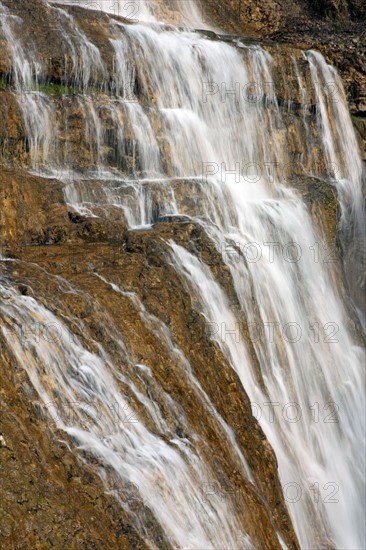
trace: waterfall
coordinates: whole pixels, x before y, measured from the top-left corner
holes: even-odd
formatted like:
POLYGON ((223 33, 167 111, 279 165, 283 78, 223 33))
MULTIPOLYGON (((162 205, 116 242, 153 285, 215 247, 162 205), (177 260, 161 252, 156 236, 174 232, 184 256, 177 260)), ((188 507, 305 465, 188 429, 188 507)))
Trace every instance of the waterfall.
POLYGON ((19 103, 23 117, 30 149, 33 167, 39 162, 46 163, 52 147, 56 147, 56 140, 53 130, 54 121, 53 120, 54 114, 52 106, 47 99, 44 94, 35 91, 41 69, 40 65, 37 60, 33 60, 26 56, 24 50, 15 37, 11 26, 19 28, 21 22, 20 18, 12 15, 7 8, 0 4, 0 13, 2 30, 6 38, 6 43, 10 50, 13 63, 12 67, 14 83, 19 103))
MULTIPOLYGON (((170 237, 165 258, 200 312, 209 340, 224 356, 251 402, 253 414, 275 452, 283 494, 301 548, 365 548, 365 460, 364 355, 353 309, 346 301, 340 266, 326 248, 327 239, 302 191, 318 184, 327 198, 336 191, 341 213, 339 222, 346 278, 358 317, 364 319, 357 291, 352 290, 363 268, 350 255, 364 238, 362 198, 364 173, 340 77, 318 52, 295 52, 290 64, 284 55, 249 40, 206 32, 197 3, 87 1, 44 2, 59 27, 65 49, 61 95, 47 92, 54 80, 36 37, 30 49, 22 40, 22 18, 0 3, 2 29, 11 63, 10 87, 23 121, 26 145, 23 164, 30 173, 62 180, 67 207, 81 215, 98 217, 99 208, 113 208, 131 231, 153 231, 156 224, 187 221, 199 227, 220 259, 220 273, 195 250, 170 237), (95 19, 95 35, 82 23, 86 7, 95 19), (283 65, 292 79, 283 82, 283 65)), ((154 336, 177 369, 212 428, 230 447, 230 457, 249 496, 243 505, 212 492, 210 500, 199 498, 203 485, 219 483, 224 473, 209 460, 210 444, 188 419, 187 402, 177 402, 155 381, 151 366, 137 362, 111 316, 104 317, 110 333, 111 350, 98 342, 78 318, 72 319, 39 296, 22 296, 9 273, 0 275, 2 333, 15 360, 27 373, 47 414, 52 416, 51 426, 68 434, 82 463, 98 459, 98 472, 108 493, 114 494, 149 547, 158 548, 161 543, 146 527, 153 516, 171 548, 258 549, 261 543, 249 505, 257 498, 258 479, 230 424, 216 410, 167 321, 154 316, 138 294, 125 289, 103 274, 93 272, 92 277, 132 308, 146 331, 154 336), (58 327, 60 339, 25 343, 20 329, 35 322, 58 327), (137 513, 125 495, 131 485, 136 488, 144 513, 137 513), (177 437, 170 426, 183 422, 188 437, 177 437), (116 409, 133 421, 115 420, 116 409), (117 356, 124 359, 123 373, 115 363, 117 356), (158 398, 154 399, 147 389, 156 385, 158 398), (86 408, 82 404, 95 403, 98 411, 86 408), (69 417, 55 413, 69 409, 69 417)), ((265 547, 288 548, 274 520, 268 521, 276 535, 265 547)), ((60 277, 56 282, 65 294, 82 292, 60 277)), ((260 502, 261 510, 267 510, 268 503, 260 502)))
POLYGON ((333 166, 335 170, 334 177, 338 192, 341 208, 341 228, 344 241, 346 266, 351 292, 354 298, 358 314, 364 330, 366 330, 366 322, 362 296, 357 296, 353 289, 357 284, 357 279, 362 276, 365 264, 365 249, 364 245, 366 233, 363 184, 365 180, 365 175, 356 138, 348 112, 346 99, 340 78, 335 69, 327 64, 319 53, 310 51, 308 54, 310 62, 312 80, 316 94, 324 150, 329 163, 329 167, 333 166), (326 101, 326 91, 330 92, 330 101, 326 101))
MULTIPOLYGON (((20 296, 3 281, 0 287, 2 298, 1 313, 5 323, 2 328, 5 334, 7 323, 16 323, 16 318, 31 326, 36 317, 41 324, 57 327, 60 338, 51 338, 46 344, 31 342, 25 349, 19 324, 11 334, 11 345, 17 361, 25 367, 33 384, 55 424, 74 439, 78 448, 92 454, 102 462, 105 469, 103 475, 107 490, 114 491, 120 499, 122 506, 128 506, 117 490, 119 483, 138 487, 145 504, 152 508, 172 544, 189 548, 214 548, 218 545, 234 549, 238 543, 237 533, 241 530, 235 514, 229 503, 222 503, 219 495, 214 496, 214 502, 202 502, 196 489, 214 478, 212 473, 203 469, 204 461, 177 438, 173 447, 147 430, 120 392, 121 375, 117 373, 107 352, 99 347, 97 354, 89 352, 75 335, 70 338, 70 332, 64 323, 32 298, 20 296), (68 411, 68 424, 60 411, 68 411), (192 510, 199 512, 192 515, 192 510)), ((165 421, 151 401, 145 398, 144 402, 160 432, 167 432, 165 421)), ((149 540, 145 525, 138 525, 144 535, 149 540)), ((123 343, 117 342, 121 347, 120 354, 125 354, 123 343)))
MULTIPOLYGON (((248 274, 254 287, 254 294, 260 310, 260 321, 253 324, 252 340, 261 359, 261 376, 265 385, 262 390, 259 378, 251 364, 239 327, 240 320, 231 312, 227 299, 207 268, 181 247, 171 243, 177 267, 190 282, 193 289, 200 297, 214 337, 230 356, 233 367, 238 373, 252 401, 255 415, 261 410, 260 421, 277 455, 283 487, 288 491, 289 506, 299 538, 305 548, 319 547, 320 541, 330 537, 337 548, 360 547, 363 535, 362 521, 364 490, 363 486, 364 456, 360 438, 364 432, 362 383, 363 371, 363 355, 345 333, 327 341, 312 342, 309 323, 310 315, 324 326, 330 318, 329 328, 345 326, 345 314, 340 310, 335 297, 327 293, 330 303, 325 304, 321 294, 328 283, 321 272, 315 275, 316 284, 299 273, 283 277, 283 270, 293 271, 293 265, 252 265, 253 272, 248 274), (295 289, 298 280, 310 282, 306 292, 309 302, 302 305, 295 289), (261 341, 253 330, 273 328, 273 339, 267 334, 261 341), (314 493, 319 487, 322 497, 314 500, 314 493), (263 283, 269 279, 272 286, 270 292, 263 283), (286 294, 286 304, 280 299, 286 294), (317 408, 322 411, 320 419, 317 408), (355 453, 359 459, 354 463, 355 453), (345 530, 343 520, 349 528, 345 530), (343 448, 346 440, 348 449, 343 448)), ((242 297, 242 307, 248 309, 249 301, 242 270, 235 263, 231 266, 238 295, 242 297)), ((248 319, 256 319, 255 312, 249 310, 248 319)), ((299 222, 299 227, 304 234, 304 226, 299 222)), ((311 260, 304 261, 304 268, 311 260)))

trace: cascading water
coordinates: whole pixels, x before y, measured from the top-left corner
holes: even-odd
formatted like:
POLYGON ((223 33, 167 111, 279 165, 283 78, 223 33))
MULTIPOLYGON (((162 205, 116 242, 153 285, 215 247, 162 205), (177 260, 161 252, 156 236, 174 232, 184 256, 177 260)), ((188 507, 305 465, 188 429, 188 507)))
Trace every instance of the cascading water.
MULTIPOLYGON (((69 54, 64 84, 74 87, 81 122, 84 162, 76 159, 70 127, 76 114, 70 109, 68 95, 53 99, 42 92, 37 83, 48 76, 40 58, 28 55, 20 39, 21 19, 2 6, 2 26, 12 61, 14 89, 24 120, 32 168, 63 178, 65 200, 75 211, 92 214, 95 206, 117 206, 130 228, 150 227, 165 216, 183 216, 198 223, 221 255, 231 277, 240 309, 233 311, 221 285, 205 262, 172 240, 170 262, 199 303, 212 338, 222 350, 252 402, 264 412, 258 419, 277 456, 280 478, 301 548, 364 548, 364 438, 363 351, 349 325, 341 288, 336 287, 333 270, 317 257, 319 237, 308 208, 285 168, 292 168, 290 151, 300 147, 300 173, 329 181, 337 189, 346 244, 362 237, 362 166, 339 77, 317 52, 307 52, 305 61, 294 58, 293 69, 302 112, 295 117, 293 102, 276 88, 274 57, 262 48, 236 38, 224 41, 185 28, 180 30, 156 23, 167 6, 140 1, 138 22, 113 19, 113 15, 127 16, 128 2, 119 2, 117 15, 110 2, 57 2, 49 5, 64 26, 63 35, 69 54), (87 36, 68 6, 83 6, 110 13, 107 45, 114 62, 109 66, 100 48, 87 36), (336 83, 337 101, 333 103, 326 92, 328 82, 336 83), (248 326, 250 345, 241 328, 243 322, 248 326), (64 176, 72 166, 72 178, 64 176)), ((110 403, 115 401, 123 411, 126 404, 120 384, 129 386, 138 394, 132 378, 121 379, 106 349, 95 343, 92 354, 79 338, 30 347, 23 345, 16 330, 7 342, 19 364, 23 365, 44 404, 54 401, 56 385, 58 406, 87 399, 100 405, 99 423, 75 410, 71 424, 59 420, 57 425, 75 439, 77 447, 102 460, 101 476, 108 491, 114 483, 135 482, 172 545, 185 548, 258 548, 246 522, 231 502, 214 497, 207 506, 197 501, 198 486, 216 477, 198 451, 180 440, 170 447, 156 434, 167 432, 165 419, 148 398, 139 397, 154 422, 154 433, 141 422, 120 428, 111 422, 110 403)), ((19 296, 6 279, 0 284, 4 302, 0 310, 6 327, 15 326, 17 315, 25 325, 35 318, 60 325, 60 320, 33 298, 19 296)), ((209 401, 166 326, 149 314, 137 298, 104 279, 117 292, 131 300, 150 329, 158 333, 201 401, 209 401)), ((248 484, 256 483, 228 425, 215 415, 224 437, 229 441, 248 484)), ((128 363, 133 363, 115 328, 113 339, 128 363)), ((198 11, 186 18, 187 9, 180 10, 179 23, 194 24, 198 11)), ((135 516, 136 527, 153 548, 155 543, 135 516)), ((287 547, 278 535, 278 546, 287 547)))
POLYGON ((15 37, 12 28, 21 25, 21 18, 12 16, 7 8, 0 4, 0 14, 3 32, 7 40, 7 44, 11 51, 11 55, 13 62, 12 70, 14 83, 22 112, 30 149, 32 153, 33 164, 37 161, 43 163, 47 162, 50 151, 50 147, 55 146, 55 137, 53 133, 53 112, 52 108, 44 95, 34 90, 37 85, 38 77, 41 68, 37 61, 33 61, 25 56, 22 48, 15 37))
MULTIPOLYGON (((12 325, 19 318, 30 326, 36 317, 41 324, 57 326, 62 337, 53 343, 33 345, 24 349, 20 325, 11 333, 11 345, 19 364, 25 365, 31 381, 45 405, 49 408, 55 423, 75 440, 79 449, 88 451, 110 468, 102 473, 107 489, 116 491, 119 483, 135 484, 143 491, 142 498, 151 507, 172 544, 189 548, 214 548, 218 545, 222 547, 233 548, 237 546, 240 527, 235 514, 229 503, 223 504, 218 494, 215 498, 216 502, 201 503, 197 489, 209 479, 214 479, 212 473, 203 469, 204 461, 176 438, 175 448, 167 444, 159 437, 147 430, 128 405, 119 388, 124 379, 116 371, 107 353, 99 345, 97 354, 90 353, 76 336, 69 338, 69 329, 58 318, 32 298, 18 296, 11 287, 1 283, 3 330, 6 334, 8 322, 12 325), (73 408, 68 425, 59 414, 60 410, 70 410, 70 403, 73 408), (86 412, 85 403, 94 403, 86 412), (201 513, 192 514, 192 510, 201 509, 201 513)), ((151 400, 143 400, 160 433, 169 432, 165 421, 151 400)), ((138 525, 143 535, 149 540, 145 525, 138 525)), ((119 342, 121 356, 126 353, 123 342, 119 342)), ((121 501, 121 506, 129 506, 125 502, 121 501)), ((140 400, 137 388, 133 388, 140 400)))
POLYGON ((311 52, 307 53, 310 63, 312 80, 316 94, 324 151, 330 166, 335 167, 335 177, 341 208, 341 229, 343 234, 345 253, 345 264, 352 295, 354 299, 358 315, 365 332, 366 330, 366 322, 363 304, 363 296, 354 295, 352 290, 365 267, 365 230, 363 184, 365 176, 354 131, 346 106, 346 100, 342 85, 341 79, 334 68, 326 64, 324 58, 317 52, 311 52), (321 91, 328 87, 331 91, 333 96, 332 101, 327 102, 321 91))

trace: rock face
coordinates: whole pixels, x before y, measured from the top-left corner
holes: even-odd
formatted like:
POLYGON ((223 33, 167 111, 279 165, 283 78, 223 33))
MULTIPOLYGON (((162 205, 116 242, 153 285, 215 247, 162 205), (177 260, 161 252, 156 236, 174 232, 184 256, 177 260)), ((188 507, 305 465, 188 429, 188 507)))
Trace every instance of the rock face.
MULTIPOLYGON (((142 109, 132 118, 133 105, 118 110, 114 102, 120 91, 116 77, 116 58, 111 55, 111 42, 124 19, 87 12, 79 7, 65 7, 69 20, 40 0, 25 5, 21 0, 2 0, 2 5, 23 19, 24 42, 32 45, 44 70, 31 84, 41 98, 35 107, 31 90, 20 103, 16 70, 5 29, 0 37, 0 149, 1 165, 0 188, 0 287, 5 306, 1 317, 0 346, 1 405, 0 470, 4 513, 1 518, 2 545, 9 549, 32 548, 172 548, 174 544, 149 506, 131 487, 114 488, 111 471, 100 458, 87 456, 71 435, 53 425, 36 392, 34 379, 21 363, 22 352, 37 358, 37 347, 51 342, 44 326, 26 327, 12 313, 14 305, 32 297, 76 337, 88 353, 108 350, 120 387, 146 429, 172 452, 184 444, 192 447, 213 478, 207 480, 231 510, 238 528, 237 548, 247 548, 244 532, 256 548, 281 549, 281 540, 292 550, 299 546, 280 485, 276 456, 252 411, 250 401, 222 349, 213 339, 197 298, 171 264, 171 240, 207 264, 231 302, 232 310, 241 313, 232 275, 197 217, 203 218, 206 205, 199 179, 185 179, 164 135, 163 121, 149 111, 156 101, 152 84, 144 70, 143 50, 134 52, 140 61, 130 83, 142 109), (116 181, 108 187, 94 173, 102 166, 108 166, 112 174, 119 170, 126 180, 143 179, 152 225, 141 229, 129 229, 129 211, 120 209, 121 202, 135 208, 136 200, 134 184, 121 190, 116 181), (87 40, 98 46, 99 54, 90 73, 76 62, 64 33, 82 52, 87 40), (160 152, 141 146, 134 132, 149 113, 160 152), (24 107, 50 116, 49 140, 41 139, 33 119, 24 117, 24 107), (169 177, 169 186, 145 177, 146 156, 169 177), (151 402, 164 420, 164 435, 156 428, 155 417, 145 402, 151 402), (79 178, 70 182, 59 168, 66 165, 78 170, 79 178), (174 197, 181 216, 174 215, 161 205, 170 203, 167 197, 174 197), (78 195, 85 210, 70 206, 72 194, 78 195), (85 37, 74 32, 71 18, 76 20, 85 37), (20 344, 11 348, 7 339, 20 336, 20 344), (253 480, 247 475, 243 463, 247 465, 253 480)), ((272 55, 278 103, 273 102, 270 91, 257 98, 271 109, 281 109, 283 125, 271 129, 270 144, 285 143, 293 166, 284 186, 304 198, 323 246, 333 247, 337 241, 338 202, 334 188, 324 180, 328 169, 319 149, 320 138, 316 122, 316 107, 309 66, 304 60, 302 48, 317 46, 327 54, 330 40, 320 40, 311 27, 315 19, 301 1, 292 3, 301 22, 305 16, 310 26, 302 32, 292 29, 287 5, 281 0, 261 2, 231 0, 225 3, 212 1, 209 17, 226 30, 246 36, 221 36, 207 31, 208 39, 230 41, 241 52, 243 44, 264 44, 272 55), (302 176, 313 161, 318 169, 317 177, 302 176), (315 145, 311 156, 303 152, 306 141, 315 145)), ((361 142, 364 136, 364 59, 357 66, 350 61, 363 39, 352 42, 347 55, 340 54, 340 37, 329 51, 328 59, 337 63, 352 93, 351 101, 361 142)), ((322 13, 349 21, 363 13, 362 3, 330 0, 320 5, 322 13)), ((240 332, 256 365, 260 364, 249 335, 248 320, 242 313, 240 332)), ((58 388, 40 363, 38 375, 58 403, 58 388)), ((339 246, 333 276, 342 275, 339 246)), ((61 357, 55 351, 54 364, 61 357)), ((328 543, 319 539, 319 548, 328 543)))

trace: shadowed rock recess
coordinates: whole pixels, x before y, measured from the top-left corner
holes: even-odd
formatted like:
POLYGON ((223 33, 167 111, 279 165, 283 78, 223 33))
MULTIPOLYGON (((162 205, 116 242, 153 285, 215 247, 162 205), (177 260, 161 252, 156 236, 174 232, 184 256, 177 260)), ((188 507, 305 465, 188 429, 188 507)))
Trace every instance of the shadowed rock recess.
POLYGON ((357 21, 366 15, 362 2, 341 0, 310 1, 254 0, 99 2, 78 1, 0 0, 0 413, 1 547, 8 549, 161 549, 228 550, 364 548, 364 443, 363 346, 365 273, 364 250, 365 57, 354 57, 364 39, 357 21), (347 25, 351 29, 350 50, 343 51, 347 25))

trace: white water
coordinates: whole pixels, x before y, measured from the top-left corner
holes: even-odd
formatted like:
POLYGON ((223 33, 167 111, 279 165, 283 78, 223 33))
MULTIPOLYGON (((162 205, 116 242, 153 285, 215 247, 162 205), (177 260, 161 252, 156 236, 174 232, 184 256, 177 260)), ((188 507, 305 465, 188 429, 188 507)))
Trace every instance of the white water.
POLYGON ((10 11, 0 3, 0 26, 6 39, 8 48, 11 52, 13 76, 19 104, 23 118, 27 137, 33 163, 37 161, 43 163, 47 162, 52 149, 52 156, 54 159, 54 153, 57 141, 54 131, 55 126, 53 109, 45 95, 34 91, 39 76, 41 72, 41 66, 37 61, 26 56, 22 47, 14 35, 12 28, 17 28, 18 32, 21 27, 22 20, 19 17, 11 15, 10 11))
MULTIPOLYGON (((243 262, 230 265, 241 304, 249 319, 255 319, 258 326, 264 327, 266 323, 274 323, 274 340, 271 344, 268 334, 257 340, 255 332, 251 334, 260 362, 264 388, 248 356, 243 335, 238 328, 239 319, 231 312, 227 298, 206 267, 184 249, 171 243, 177 268, 191 282, 192 290, 200 296, 204 313, 209 321, 213 336, 229 355, 233 368, 237 371, 250 398, 264 413, 260 419, 263 429, 276 452, 282 482, 289 500, 299 500, 288 504, 301 544, 307 548, 316 548, 329 537, 338 548, 362 548, 364 532, 363 521, 365 450, 363 437, 364 431, 363 374, 364 357, 361 349, 354 345, 345 329, 346 315, 330 291, 324 300, 324 290, 329 283, 320 269, 314 270, 314 280, 307 277, 308 257, 294 275, 293 265, 286 266, 285 262, 251 264, 247 271, 243 262), (325 326, 329 319, 340 329, 337 343, 312 342, 310 322, 319 322, 320 326, 325 326), (255 302, 260 312, 259 318, 251 309, 248 297, 248 282, 252 286, 255 302), (295 331, 288 330, 285 337, 278 336, 287 323, 293 323, 295 331), (319 484, 321 497, 317 503, 314 497, 314 484, 319 484), (318 421, 314 414, 316 402, 320 405, 322 416, 318 421), (297 283, 301 280, 304 292, 299 295, 297 283), (304 293, 308 299, 307 304, 301 303, 304 293), (327 407, 327 415, 322 412, 328 403, 336 404, 327 407), (327 498, 333 490, 334 495, 328 503, 327 498), (273 419, 269 414, 269 408, 273 411, 273 419), (272 282, 269 289, 266 280, 272 282)), ((299 222, 299 228, 304 234, 305 228, 299 222)))
MULTIPOLYGON (((210 501, 203 500, 200 490, 207 482, 218 483, 213 473, 206 468, 206 464, 187 441, 172 437, 159 410, 151 400, 143 398, 135 388, 134 393, 147 409, 160 433, 171 435, 169 445, 160 437, 147 430, 120 390, 125 378, 115 369, 107 352, 88 335, 88 344, 94 343, 98 350, 97 354, 88 351, 77 336, 71 333, 65 323, 31 297, 21 296, 2 279, 0 286, 1 302, 2 331, 9 342, 17 362, 25 368, 34 387, 56 425, 70 435, 78 449, 83 450, 97 458, 101 468, 101 475, 107 489, 112 490, 119 499, 121 506, 128 509, 130 502, 124 499, 122 489, 129 483, 138 489, 138 495, 153 512, 172 544, 183 548, 237 548, 240 526, 236 521, 235 513, 227 499, 223 502, 220 495, 210 495, 210 501), (56 331, 46 339, 39 341, 34 337, 24 338, 24 327, 33 327, 35 320, 42 326, 55 327, 56 331)), ((139 515, 133 514, 141 535, 155 548, 152 537, 143 523, 139 524, 139 515)), ((117 340, 122 357, 126 353, 123 342, 117 340)), ((113 333, 113 325, 110 319, 109 330, 113 333)), ((172 408, 173 400, 168 397, 172 408)))
POLYGON ((309 51, 307 55, 310 63, 311 73, 317 104, 319 108, 319 120, 322 130, 322 138, 329 165, 335 167, 335 177, 342 207, 342 213, 344 217, 350 219, 355 218, 358 225, 362 226, 364 222, 362 215, 362 189, 363 167, 355 134, 347 108, 347 102, 340 77, 335 69, 327 64, 319 52, 309 51), (327 97, 324 92, 328 90, 330 101, 326 101, 327 97), (353 209, 351 213, 346 213, 349 208, 353 209))
MULTIPOLYGON (((358 278, 362 278, 366 263, 366 252, 365 241, 366 235, 364 194, 365 184, 365 175, 356 138, 347 107, 347 102, 340 77, 334 68, 327 65, 324 59, 318 52, 311 51, 307 53, 310 64, 312 81, 316 95, 323 144, 329 167, 333 167, 331 176, 335 178, 341 207, 341 218, 340 223, 345 251, 345 267, 351 294, 358 278), (326 102, 324 91, 328 91, 331 100, 326 102)), ((365 334, 366 332, 366 321, 363 294, 359 297, 355 296, 354 303, 365 334)))
MULTIPOLYGON (((91 154, 99 188, 84 175, 67 186, 64 196, 78 210, 95 203, 117 205, 131 227, 150 226, 158 215, 187 214, 199 220, 228 265, 242 312, 240 317, 267 329, 259 340, 252 331, 253 346, 261 367, 259 376, 244 338, 216 333, 212 337, 222 346, 251 400, 265 410, 265 402, 275 402, 273 422, 263 413, 259 421, 275 451, 285 495, 292 497, 290 482, 302 491, 299 501, 287 504, 302 548, 320 548, 328 541, 337 548, 365 548, 364 516, 365 490, 363 481, 365 449, 363 353, 349 331, 347 315, 324 261, 315 261, 314 244, 319 240, 303 200, 287 185, 281 169, 289 162, 286 123, 273 88, 272 56, 257 46, 236 45, 210 40, 189 31, 167 30, 139 23, 115 28, 110 43, 115 57, 113 83, 117 99, 80 94, 78 100, 85 117, 85 134, 95 139, 91 154), (106 135, 101 113, 108 111, 113 121, 115 141, 121 160, 126 153, 122 139, 129 134, 134 168, 126 175, 120 167, 110 166, 104 154, 106 135), (252 102, 229 92, 251 82, 258 83, 263 101, 252 102), (127 103, 124 83, 134 81, 137 76, 148 104, 142 104, 137 96, 127 103), (303 418, 294 423, 283 417, 283 407, 296 402, 303 418), (302 258, 293 262, 287 244, 294 243, 302 258), (166 143, 170 147, 163 165, 160 154, 166 143), (274 323, 274 341, 270 343, 268 323, 274 323), (283 327, 291 323, 290 337, 283 337, 283 327), (315 403, 320 407, 320 420, 315 422, 315 403), (291 329, 302 336, 293 344, 291 329), (102 179, 107 170, 112 177, 102 179)), ((196 513, 191 527, 189 510, 200 483, 208 475, 194 453, 183 452, 184 460, 140 425, 131 429, 128 442, 124 432, 100 442, 111 431, 107 413, 96 434, 93 424, 86 433, 78 426, 62 426, 84 447, 92 448, 111 464, 117 474, 140 485, 139 474, 144 464, 155 464, 154 474, 144 479, 145 497, 165 531, 175 542, 189 548, 235 547, 237 526, 234 511, 214 502, 214 530, 196 513), (183 502, 181 513, 172 514, 174 482, 178 484, 183 502), (159 477, 168 487, 162 499, 150 496, 159 477), (136 453, 137 441, 146 451, 143 459, 136 453)), ((337 188, 342 209, 342 226, 362 227, 362 166, 340 79, 319 54, 308 51, 307 55, 317 108, 316 123, 304 117, 300 119, 309 141, 302 150, 304 171, 316 173, 311 150, 319 146, 325 163, 338 169, 332 182, 337 188), (320 83, 336 83, 339 101, 333 103, 320 83), (317 141, 308 128, 316 124, 321 138, 317 141)), ((44 402, 50 398, 38 372, 40 363, 47 369, 50 380, 57 380, 66 364, 71 374, 79 365, 79 355, 85 357, 87 375, 81 388, 75 376, 63 377, 60 399, 78 398, 79 392, 92 392, 93 398, 102 401, 117 394, 123 408, 123 398, 113 380, 115 374, 106 350, 90 356, 80 342, 33 349, 36 359, 18 342, 9 342, 27 371, 44 402)), ((223 291, 206 265, 172 242, 172 259, 179 273, 198 297, 210 326, 235 330, 237 320, 223 291)), ((38 92, 27 93, 23 110, 33 159, 55 169, 65 161, 56 149, 58 128, 54 120, 52 100, 38 92)), ((69 74, 84 89, 106 71, 100 52, 78 28, 75 19, 62 10, 74 31, 72 36, 65 31, 73 61, 69 74)), ((3 30, 10 44, 18 95, 42 69, 37 63, 32 67, 14 29, 21 22, 7 15, 3 20, 3 30)), ((4 311, 9 316, 9 304, 22 317, 42 316, 46 320, 51 314, 30 298, 16 296, 9 289, 11 299, 4 311)), ((156 22, 152 3, 139 3, 143 20, 156 22)), ((106 2, 94 2, 88 7, 115 13, 106 2)), ((296 67, 302 97, 307 97, 299 71, 296 67)), ((126 10, 127 4, 120 2, 118 10, 126 10)))

